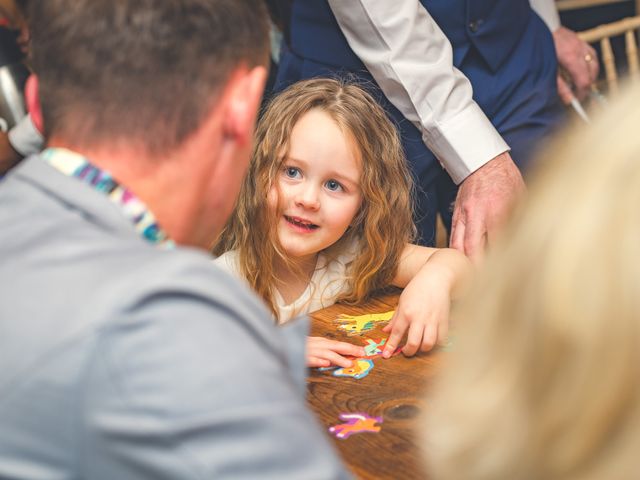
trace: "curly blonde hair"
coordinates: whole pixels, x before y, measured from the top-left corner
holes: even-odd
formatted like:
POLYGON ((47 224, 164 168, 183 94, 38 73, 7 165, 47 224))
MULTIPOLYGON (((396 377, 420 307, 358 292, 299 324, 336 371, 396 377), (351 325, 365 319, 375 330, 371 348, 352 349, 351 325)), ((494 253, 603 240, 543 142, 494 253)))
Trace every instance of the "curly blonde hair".
POLYGON ((347 303, 360 303, 373 293, 389 285, 395 275, 402 250, 416 233, 412 218, 412 182, 397 131, 382 109, 368 93, 357 85, 336 79, 320 78, 299 82, 289 87, 271 100, 258 124, 253 158, 243 184, 235 210, 213 249, 214 254, 219 255, 229 250, 237 250, 241 272, 255 291, 262 297, 277 318, 274 298, 276 279, 273 262, 278 258, 287 261, 280 248, 276 233, 276 219, 267 206, 267 196, 288 153, 290 136, 298 120, 310 110, 317 109, 329 115, 353 142, 362 166, 360 185, 363 200, 351 227, 330 251, 338 250, 342 246, 358 242, 358 255, 351 264, 349 278, 349 290, 337 300, 347 303))

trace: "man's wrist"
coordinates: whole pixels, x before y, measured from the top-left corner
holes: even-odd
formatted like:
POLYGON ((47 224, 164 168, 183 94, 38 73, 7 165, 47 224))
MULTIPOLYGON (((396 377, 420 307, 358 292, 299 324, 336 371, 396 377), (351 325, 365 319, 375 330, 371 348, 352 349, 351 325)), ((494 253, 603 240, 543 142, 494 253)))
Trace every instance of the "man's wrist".
POLYGON ((469 174, 463 181, 464 183, 469 177, 479 176, 500 168, 509 163, 513 164, 513 161, 508 150, 504 152, 499 154, 491 159, 469 174))

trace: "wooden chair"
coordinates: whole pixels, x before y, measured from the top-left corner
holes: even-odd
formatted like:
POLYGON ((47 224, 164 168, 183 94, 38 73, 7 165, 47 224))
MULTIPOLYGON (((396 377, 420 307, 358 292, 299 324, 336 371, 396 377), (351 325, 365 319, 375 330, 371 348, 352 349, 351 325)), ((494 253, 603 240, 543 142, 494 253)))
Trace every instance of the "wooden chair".
POLYGON ((440 215, 437 215, 436 224, 436 230, 435 247, 440 248, 445 248, 449 246, 449 242, 448 233, 440 215))
POLYGON ((601 63, 604 70, 606 83, 603 89, 614 95, 618 89, 618 73, 616 67, 616 62, 611 44, 611 38, 614 37, 624 35, 626 55, 627 59, 628 75, 632 81, 638 81, 640 77, 638 55, 638 47, 636 31, 640 29, 640 15, 627 18, 618 21, 598 26, 578 33, 579 37, 586 42, 592 44, 599 43, 601 54, 601 63))
POLYGON ((592 7, 596 6, 600 6, 608 4, 619 3, 634 1, 636 6, 636 14, 640 14, 640 0, 556 0, 556 4, 559 11, 573 10, 592 7))

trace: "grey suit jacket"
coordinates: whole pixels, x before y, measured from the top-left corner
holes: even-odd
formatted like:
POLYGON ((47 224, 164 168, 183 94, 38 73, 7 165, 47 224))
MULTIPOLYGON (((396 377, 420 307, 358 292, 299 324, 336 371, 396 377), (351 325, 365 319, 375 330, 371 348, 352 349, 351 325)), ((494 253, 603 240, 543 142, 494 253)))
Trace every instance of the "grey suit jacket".
POLYGON ((306 407, 304 397, 304 328, 290 331, 275 328, 265 307, 238 281, 215 267, 205 253, 186 248, 163 250, 138 237, 131 224, 107 197, 76 179, 66 177, 36 157, 30 157, 0 183, 0 479, 93 479, 116 480, 141 479, 324 479, 348 477, 325 434, 306 407))

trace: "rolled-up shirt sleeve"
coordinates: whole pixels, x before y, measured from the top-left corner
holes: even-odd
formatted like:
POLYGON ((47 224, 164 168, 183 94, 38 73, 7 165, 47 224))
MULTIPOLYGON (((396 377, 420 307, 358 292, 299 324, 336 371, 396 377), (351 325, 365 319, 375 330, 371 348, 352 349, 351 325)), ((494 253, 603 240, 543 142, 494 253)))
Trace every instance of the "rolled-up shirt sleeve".
POLYGON ((350 46, 366 66, 390 102, 421 131, 423 140, 457 184, 494 157, 510 149, 472 97, 472 87, 467 78, 453 66, 453 56, 451 44, 435 22, 418 0, 329 0, 330 6, 350 46))

